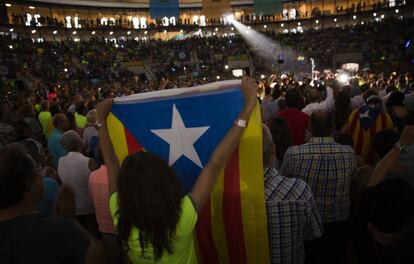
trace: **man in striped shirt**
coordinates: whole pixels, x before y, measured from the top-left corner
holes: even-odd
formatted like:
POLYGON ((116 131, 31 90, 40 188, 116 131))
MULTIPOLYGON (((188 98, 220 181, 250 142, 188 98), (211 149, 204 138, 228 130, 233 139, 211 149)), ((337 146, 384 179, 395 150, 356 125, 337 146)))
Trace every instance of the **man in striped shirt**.
POLYGON ((290 177, 296 177, 305 181, 311 189, 322 217, 325 232, 321 239, 318 239, 316 249, 320 249, 320 252, 316 252, 323 263, 343 263, 346 258, 346 249, 348 234, 348 223, 350 208, 350 188, 356 169, 357 163, 355 153, 351 147, 338 144, 334 142, 332 135, 334 128, 334 118, 332 113, 328 111, 315 111, 311 117, 311 128, 313 136, 309 143, 299 146, 293 146, 287 150, 280 172, 283 175, 290 177))
POLYGON ((278 263, 289 264, 298 264, 305 263, 305 240, 309 241, 321 236, 323 231, 321 218, 310 190, 304 181, 297 179, 284 177, 278 174, 277 170, 273 168, 268 168, 271 156, 274 151, 274 145, 268 128, 263 125, 263 153, 265 170, 264 175, 265 179, 265 193, 268 227, 269 248, 272 264, 278 263))

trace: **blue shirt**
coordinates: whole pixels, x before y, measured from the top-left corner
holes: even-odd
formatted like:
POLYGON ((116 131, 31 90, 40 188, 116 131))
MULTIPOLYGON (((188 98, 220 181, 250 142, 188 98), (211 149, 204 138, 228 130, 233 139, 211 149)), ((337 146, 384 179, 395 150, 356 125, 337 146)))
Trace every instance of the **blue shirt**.
POLYGON ((42 198, 39 203, 39 212, 41 216, 45 217, 52 216, 54 203, 56 199, 59 188, 59 186, 57 182, 53 179, 49 177, 45 176, 44 178, 43 176, 44 193, 42 198))
POLYGON ((54 168, 57 169, 58 165, 58 162, 60 158, 67 155, 67 151, 61 146, 60 142, 63 132, 58 129, 55 129, 49 137, 48 140, 48 148, 52 157, 52 163, 54 168))

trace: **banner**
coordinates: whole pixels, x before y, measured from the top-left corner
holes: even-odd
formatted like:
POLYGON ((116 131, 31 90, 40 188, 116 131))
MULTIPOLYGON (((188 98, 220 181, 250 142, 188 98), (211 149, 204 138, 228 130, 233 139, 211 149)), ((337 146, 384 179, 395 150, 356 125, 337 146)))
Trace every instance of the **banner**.
POLYGON ((216 22, 219 22, 219 19, 223 17, 225 14, 229 14, 234 12, 231 8, 231 0, 202 0, 202 12, 205 17, 210 20, 212 19, 216 19, 216 22))
POLYGON ((161 19, 165 17, 169 18, 174 17, 178 19, 180 15, 179 6, 179 1, 177 0, 150 0, 150 15, 152 19, 161 19))
POLYGON ((281 13, 283 8, 283 1, 281 0, 254 0, 253 3, 254 11, 257 16, 266 15, 276 15, 281 13))
MULTIPOLYGON (((231 80, 194 87, 159 91, 119 98, 114 101, 112 112, 107 120, 111 139, 120 162, 128 155, 140 151, 148 151, 162 157, 177 174, 184 188, 183 196, 190 191, 199 174, 208 161, 215 148, 233 124, 243 106, 243 98, 240 89, 240 80, 231 80)), ((218 178, 210 197, 210 201, 199 215, 196 231, 198 250, 200 263, 269 263, 269 257, 264 190, 264 176, 262 158, 262 138, 260 108, 258 104, 249 121, 240 143, 218 178)))

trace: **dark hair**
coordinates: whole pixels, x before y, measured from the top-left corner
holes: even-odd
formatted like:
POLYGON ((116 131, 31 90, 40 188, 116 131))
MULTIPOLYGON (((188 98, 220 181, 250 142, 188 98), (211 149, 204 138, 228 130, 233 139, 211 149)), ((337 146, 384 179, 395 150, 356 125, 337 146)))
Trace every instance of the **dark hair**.
POLYGON ((388 233, 399 233, 414 216, 414 191, 409 183, 399 178, 394 178, 392 179, 385 179, 376 186, 368 188, 363 194, 361 198, 358 212, 362 223, 371 223, 380 231, 388 233))
POLYGON ((384 129, 386 130, 379 131, 374 137, 372 143, 373 148, 380 158, 383 158, 392 148, 395 143, 399 141, 399 137, 398 133, 391 129, 384 129))
POLYGON ((31 185, 36 180, 35 164, 28 154, 26 154, 23 148, 15 144, 0 149, 0 209, 6 209, 21 201, 26 193, 30 191, 31 185))
POLYGON ((86 103, 83 101, 77 104, 76 105, 76 111, 77 113, 82 115, 86 114, 87 110, 86 103))
POLYGON ((59 105, 57 104, 53 104, 51 105, 49 110, 52 116, 54 116, 56 114, 61 112, 61 109, 59 105))
POLYGON ((32 136, 32 129, 29 123, 26 119, 22 118, 17 120, 16 120, 13 125, 15 129, 16 135, 18 141, 23 140, 32 136))
POLYGON ((272 91, 271 87, 270 86, 266 86, 265 89, 265 95, 271 95, 272 91))
POLYGON ((348 93, 344 91, 340 91, 337 95, 335 99, 334 108, 334 113, 336 129, 341 129, 342 127, 345 123, 349 116, 351 112, 351 101, 350 97, 348 93))
POLYGON ((404 106, 404 101, 405 97, 403 93, 398 91, 393 91, 389 96, 387 100, 387 106, 391 107, 392 106, 404 106))
POLYGON ((340 134, 336 134, 334 137, 335 142, 342 145, 346 145, 352 147, 353 149, 354 143, 353 139, 349 134, 345 134, 339 133, 340 134))
POLYGON ((281 92, 278 85, 275 85, 273 90, 272 95, 273 100, 274 100, 278 99, 281 95, 281 92))
POLYGON ((387 94, 393 92, 398 91, 397 87, 393 85, 389 85, 385 88, 387 89, 385 89, 387 94))
POLYGON ((284 156, 288 148, 292 146, 293 144, 293 140, 291 132, 287 122, 284 118, 276 117, 271 120, 270 125, 270 131, 272 136, 273 142, 275 146, 277 159, 280 161, 283 161, 284 156))
POLYGON ((368 98, 373 95, 378 95, 376 91, 374 89, 370 89, 366 91, 363 95, 363 99, 366 104, 368 99, 368 98))
POLYGON ((289 108, 298 108, 301 106, 303 98, 299 90, 294 88, 292 88, 287 91, 285 95, 286 106, 289 108))
POLYGON ((177 177, 165 161, 150 153, 146 152, 139 152, 127 157, 122 164, 118 181, 119 215, 118 233, 122 242, 127 249, 132 227, 139 229, 139 242, 143 253, 149 244, 153 245, 154 251, 155 259, 159 259, 165 250, 171 254, 173 249, 171 243, 175 236, 175 230, 181 214, 181 186, 177 177))
POLYGON ((316 111, 311 114, 311 118, 310 122, 311 124, 311 131, 313 136, 316 137, 326 137, 331 136, 332 133, 335 125, 333 113, 329 111, 316 111))
POLYGON ((369 85, 365 83, 366 84, 362 84, 360 87, 361 92, 364 93, 369 90, 369 85))

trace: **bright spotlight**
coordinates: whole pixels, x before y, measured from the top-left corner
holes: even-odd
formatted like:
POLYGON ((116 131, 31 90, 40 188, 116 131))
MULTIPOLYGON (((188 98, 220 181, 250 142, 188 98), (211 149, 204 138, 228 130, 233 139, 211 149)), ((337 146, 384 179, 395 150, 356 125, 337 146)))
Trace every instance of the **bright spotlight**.
POLYGON ((361 25, 364 25, 364 21, 363 22, 362 20, 361 25))
POLYGON ((232 14, 228 14, 230 15, 226 15, 226 17, 225 17, 228 22, 232 22, 234 19, 234 15, 232 14))
POLYGON ((342 83, 348 83, 349 79, 349 75, 345 73, 341 73, 338 77, 338 80, 342 83))
POLYGON ((374 12, 373 15, 375 18, 377 15, 377 13, 374 12))
POLYGON ((54 30, 53 33, 55 35, 59 32, 56 30, 54 30))
POLYGON ((265 30, 267 27, 267 25, 264 25, 265 30))
POLYGON ((33 9, 32 10, 36 8, 33 6, 29 6, 29 9, 33 9))
POLYGON ((221 77, 220 76, 216 76, 216 77, 218 81, 221 77))
POLYGON ((180 33, 183 33, 184 32, 182 28, 180 31, 180 33))
POLYGON ((131 31, 129 31, 128 30, 127 35, 130 35, 131 33, 131 31))
POLYGON ((337 22, 337 18, 334 18, 334 22, 337 22))
POLYGON ((148 35, 148 31, 144 31, 145 36, 147 33, 148 35))
POLYGON ((73 31, 73 33, 71 34, 76 35, 77 33, 77 31, 73 31))
POLYGON ((385 15, 383 13, 380 17, 382 18, 380 19, 384 19, 385 17, 385 15))
POLYGON ((353 15, 353 16, 354 21, 357 17, 356 15, 353 15))
POLYGON ((265 77, 266 76, 262 74, 260 77, 262 78, 260 79, 264 79, 265 77))
POLYGON ((9 31, 12 32, 15 30, 12 28, 10 28, 9 31))
POLYGON ((110 30, 109 35, 113 35, 113 31, 111 31, 110 30))
POLYGON ((399 9, 395 9, 395 13, 399 13, 399 9))
POLYGON ((11 45, 8 46, 10 47, 8 48, 13 49, 13 46, 11 45))
POLYGON ((216 33, 219 29, 217 28, 215 28, 216 33))
POLYGON ((94 35, 97 33, 94 31, 92 31, 91 34, 94 35))
POLYGON ((298 26, 302 25, 301 24, 301 22, 298 22, 298 26))
POLYGON ((68 69, 66 68, 64 68, 64 72, 68 72, 68 69))
POLYGON ((230 66, 226 65, 223 67, 227 70, 229 67, 230 66))
POLYGON ((315 23, 318 24, 319 24, 319 20, 316 20, 315 23))
POLYGON ((231 27, 231 30, 234 31, 234 27, 231 27))
POLYGON ((281 27, 284 27, 284 23, 281 23, 281 27))
POLYGON ((13 6, 9 3, 6 3, 5 5, 6 7, 10 7, 13 6))
POLYGON ((166 34, 167 32, 167 30, 164 30, 163 33, 166 34))
POLYGON ((34 34, 36 33, 36 30, 32 30, 31 33, 34 34))

